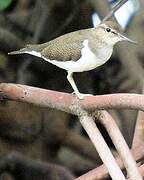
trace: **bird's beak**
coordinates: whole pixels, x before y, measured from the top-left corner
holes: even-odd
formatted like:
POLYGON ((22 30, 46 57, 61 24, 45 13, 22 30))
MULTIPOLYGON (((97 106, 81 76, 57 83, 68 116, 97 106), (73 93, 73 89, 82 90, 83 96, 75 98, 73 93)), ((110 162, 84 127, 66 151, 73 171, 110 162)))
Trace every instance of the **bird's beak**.
POLYGON ((119 37, 121 37, 121 40, 127 41, 134 44, 139 44, 137 42, 130 39, 125 36, 123 36, 123 35, 119 33, 119 37))

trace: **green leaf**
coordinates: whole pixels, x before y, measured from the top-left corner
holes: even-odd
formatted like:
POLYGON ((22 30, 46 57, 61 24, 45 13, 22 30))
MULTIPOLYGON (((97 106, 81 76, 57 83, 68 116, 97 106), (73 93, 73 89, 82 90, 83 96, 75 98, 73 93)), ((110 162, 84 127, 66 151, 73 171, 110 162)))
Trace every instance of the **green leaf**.
POLYGON ((3 11, 4 10, 11 4, 12 0, 0 0, 0 11, 3 11))

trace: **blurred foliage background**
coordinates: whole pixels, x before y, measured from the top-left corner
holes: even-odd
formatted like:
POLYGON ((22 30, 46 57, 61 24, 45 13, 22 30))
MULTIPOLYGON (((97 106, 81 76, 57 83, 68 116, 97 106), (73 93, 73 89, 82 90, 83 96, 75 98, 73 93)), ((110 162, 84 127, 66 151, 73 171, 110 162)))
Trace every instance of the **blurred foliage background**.
MULTIPOLYGON (((12 102, 6 102, 1 104, 0 109, 0 165, 1 178, 6 179, 32 179, 34 175, 35 169, 39 172, 43 168, 46 173, 43 173, 44 179, 72 179, 71 172, 74 176, 78 176, 96 167, 102 163, 99 157, 90 141, 78 122, 76 117, 65 113, 54 110, 35 107, 29 104, 12 102), (59 169, 56 165, 66 166, 67 170, 59 169), (5 165, 12 160, 13 168, 5 165), (10 155, 14 151, 20 152, 23 156, 14 154, 10 155), (63 172, 63 178, 59 175, 56 177, 56 172, 63 172), (35 167, 37 163, 37 170, 35 167)), ((24 84, 54 90, 72 93, 72 90, 66 78, 66 72, 38 58, 28 55, 8 56, 8 52, 21 48, 26 44, 36 44, 46 42, 66 33, 78 30, 92 27, 98 23, 100 19, 107 15, 110 9, 117 1, 99 0, 4 0, 0 0, 0 82, 10 82, 24 84)), ((139 46, 121 43, 115 48, 112 58, 103 66, 89 72, 77 73, 74 77, 81 92, 87 93, 98 94, 118 93, 119 92, 141 93, 143 89, 143 69, 144 65, 143 61, 144 55, 143 47, 141 45, 144 41, 143 31, 144 31, 144 0, 129 0, 127 5, 116 14, 116 17, 126 34, 131 38, 139 42, 139 46)), ((130 147, 131 146, 135 123, 136 116, 136 112, 132 111, 111 111, 124 135, 130 147)), ((99 125, 100 129, 115 154, 113 145, 103 127, 99 125)), ((41 173, 38 173, 36 178, 42 179, 41 173)))

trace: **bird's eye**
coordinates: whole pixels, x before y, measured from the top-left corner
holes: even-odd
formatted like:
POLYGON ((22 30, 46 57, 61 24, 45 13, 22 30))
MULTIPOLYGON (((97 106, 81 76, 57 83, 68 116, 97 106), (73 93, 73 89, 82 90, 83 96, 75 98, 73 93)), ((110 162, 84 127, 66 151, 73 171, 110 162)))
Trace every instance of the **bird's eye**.
POLYGON ((111 29, 110 28, 106 28, 107 33, 108 32, 111 32, 111 29))

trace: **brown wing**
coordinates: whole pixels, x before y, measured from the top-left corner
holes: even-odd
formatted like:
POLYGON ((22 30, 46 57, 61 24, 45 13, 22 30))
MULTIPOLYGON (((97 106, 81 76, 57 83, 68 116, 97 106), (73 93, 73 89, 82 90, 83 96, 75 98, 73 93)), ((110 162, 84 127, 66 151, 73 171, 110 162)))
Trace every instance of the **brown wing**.
POLYGON ((41 55, 46 58, 52 60, 67 61, 71 60, 75 61, 79 59, 81 56, 81 50, 83 46, 83 41, 88 38, 88 30, 86 29, 87 30, 82 30, 75 32, 74 32, 67 34, 55 39, 55 40, 50 41, 48 46, 41 51, 41 55))

